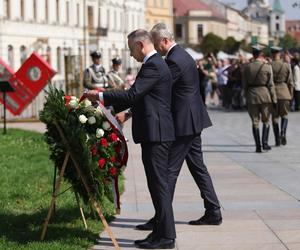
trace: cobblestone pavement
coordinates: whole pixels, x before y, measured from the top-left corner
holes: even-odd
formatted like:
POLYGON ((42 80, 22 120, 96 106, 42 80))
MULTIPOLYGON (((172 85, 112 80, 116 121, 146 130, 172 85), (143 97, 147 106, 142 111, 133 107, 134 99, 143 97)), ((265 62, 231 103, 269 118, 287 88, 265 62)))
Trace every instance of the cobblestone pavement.
MULTIPOLYGON (((188 220, 199 218, 204 212, 202 200, 198 190, 186 166, 183 166, 177 185, 173 207, 175 215, 177 232, 176 249, 185 250, 218 250, 222 249, 231 250, 274 250, 285 249, 300 250, 300 113, 291 113, 289 119, 287 146, 273 147, 270 152, 260 154, 254 153, 254 142, 252 136, 250 120, 247 112, 231 112, 209 111, 214 125, 203 132, 203 147, 206 164, 211 174, 222 207, 223 219, 223 224, 219 226, 191 226, 187 224, 188 220)), ((125 133, 130 140, 129 145, 130 156, 127 169, 125 171, 125 192, 122 197, 122 212, 110 225, 122 249, 134 249, 133 241, 145 237, 148 233, 134 230, 135 225, 144 222, 152 216, 154 212, 147 186, 140 154, 140 147, 132 142, 129 123, 125 127, 125 133)), ((105 231, 93 249, 104 250, 114 249, 105 231)), ((33 128, 27 124, 27 129, 43 131, 45 126, 35 124, 33 128)), ((274 137, 271 131, 270 136, 270 144, 274 145, 274 137)), ((9 129, 14 124, 8 124, 9 129)))

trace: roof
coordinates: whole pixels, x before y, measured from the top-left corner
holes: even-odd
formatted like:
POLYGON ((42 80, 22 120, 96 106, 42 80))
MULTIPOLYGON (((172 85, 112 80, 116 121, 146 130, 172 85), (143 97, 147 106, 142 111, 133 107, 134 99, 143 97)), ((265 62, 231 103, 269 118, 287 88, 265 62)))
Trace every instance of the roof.
POLYGON ((274 0, 273 5, 272 11, 275 12, 284 13, 284 11, 281 5, 280 0, 274 0))
POLYGON ((224 16, 209 5, 205 3, 200 0, 173 0, 174 15, 177 16, 183 16, 187 15, 190 10, 199 10, 210 11, 212 12, 212 16, 215 17, 223 19, 225 19, 225 17, 224 16))

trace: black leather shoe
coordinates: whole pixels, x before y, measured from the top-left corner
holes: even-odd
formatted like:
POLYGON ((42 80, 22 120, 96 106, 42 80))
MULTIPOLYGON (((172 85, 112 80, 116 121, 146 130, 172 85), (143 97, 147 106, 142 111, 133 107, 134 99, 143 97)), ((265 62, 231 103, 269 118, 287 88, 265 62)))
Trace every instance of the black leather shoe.
POLYGON ((156 238, 149 242, 149 241, 144 242, 137 245, 138 248, 147 249, 174 249, 175 247, 175 241, 174 239, 160 238, 156 238))
POLYGON ((190 225, 220 225, 222 222, 222 217, 220 216, 205 214, 205 215, 200 218, 200 219, 192 221, 189 222, 190 225))
POLYGON ((141 245, 139 244, 144 243, 148 241, 149 242, 151 242, 154 238, 154 234, 152 231, 145 239, 139 240, 134 241, 135 246, 136 245, 141 245))
POLYGON ((154 226, 154 217, 152 218, 144 224, 137 225, 135 228, 138 230, 147 231, 153 230, 154 226))

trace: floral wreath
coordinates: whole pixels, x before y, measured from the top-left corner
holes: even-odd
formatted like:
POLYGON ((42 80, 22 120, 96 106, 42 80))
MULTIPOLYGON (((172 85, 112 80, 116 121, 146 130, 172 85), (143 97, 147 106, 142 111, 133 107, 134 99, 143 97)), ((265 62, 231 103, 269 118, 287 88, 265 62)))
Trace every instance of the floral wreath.
MULTIPOLYGON (((115 207, 120 210, 118 179, 126 165, 128 157, 127 145, 118 123, 108 110, 101 105, 94 107, 89 100, 82 98, 79 101, 78 97, 65 95, 63 91, 49 85, 49 89, 44 108, 40 113, 40 120, 46 124, 47 128, 45 135, 45 139, 49 146, 51 152, 50 157, 54 162, 56 167, 61 170, 64 158, 67 151, 67 147, 63 142, 54 123, 57 122, 63 131, 67 139, 70 148, 87 181, 93 196, 101 202, 105 196, 111 201, 115 203, 115 207)), ((88 195, 72 161, 69 161, 65 171, 64 177, 71 183, 74 189, 83 199, 87 203, 89 199, 88 195)))

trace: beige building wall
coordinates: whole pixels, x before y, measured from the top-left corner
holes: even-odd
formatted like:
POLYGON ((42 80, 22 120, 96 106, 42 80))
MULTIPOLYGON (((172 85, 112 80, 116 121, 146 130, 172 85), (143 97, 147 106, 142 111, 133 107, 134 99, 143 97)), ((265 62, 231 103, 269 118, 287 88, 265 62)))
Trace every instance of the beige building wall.
POLYGON ((248 22, 246 17, 241 14, 240 11, 234 9, 229 7, 227 7, 226 10, 226 14, 228 22, 227 25, 227 34, 229 38, 230 36, 235 38, 235 40, 240 41, 246 38, 248 34, 247 23, 248 22))
MULTIPOLYGON (((249 23, 249 32, 251 35, 252 36, 256 36, 257 38, 257 42, 263 44, 268 45, 269 41, 269 30, 268 25, 267 23, 257 22, 259 21, 250 20, 249 23)), ((251 42, 251 40, 250 41, 247 42, 251 42)), ((251 39, 251 37, 249 38, 251 39)))
POLYGON ((173 1, 171 0, 145 0, 145 26, 147 30, 150 30, 156 23, 163 22, 167 24, 170 28, 172 32, 174 28, 173 21, 173 1))
POLYGON ((190 19, 188 22, 188 35, 189 33, 188 42, 190 44, 198 44, 199 42, 199 38, 198 29, 199 25, 202 25, 203 33, 203 37, 209 33, 213 33, 223 38, 224 39, 226 39, 227 35, 227 28, 226 23, 224 23, 212 20, 196 20, 190 19))

